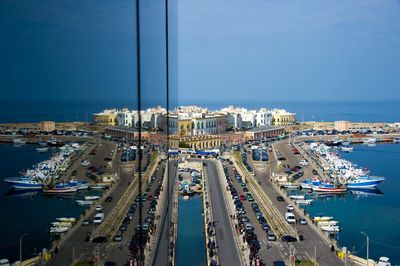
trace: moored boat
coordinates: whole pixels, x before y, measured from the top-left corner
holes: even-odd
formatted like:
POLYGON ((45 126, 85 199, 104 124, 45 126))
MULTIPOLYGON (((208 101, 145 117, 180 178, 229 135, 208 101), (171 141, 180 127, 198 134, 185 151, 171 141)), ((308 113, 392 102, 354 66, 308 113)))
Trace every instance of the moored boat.
POLYGON ((314 221, 316 222, 323 221, 329 221, 333 219, 333 217, 323 216, 316 216, 318 217, 314 217, 314 221))
POLYGON ((346 152, 352 152, 353 151, 353 147, 347 146, 343 146, 342 148, 341 146, 341 151, 346 152))
POLYGON ((17 145, 21 145, 26 144, 26 141, 22 139, 16 138, 17 139, 13 139, 13 143, 17 145))
POLYGON ((69 227, 64 227, 54 226, 50 228, 49 232, 52 233, 58 234, 66 232, 69 230, 69 227))
POLYGON ((89 188, 89 183, 85 181, 81 180, 70 180, 67 184, 72 187, 74 187, 79 190, 84 190, 89 188))
POLYGON ((47 147, 39 147, 35 149, 37 150, 35 151, 40 152, 46 152, 50 149, 47 147))
POLYGON ((100 196, 85 196, 84 199, 87 200, 96 200, 100 198, 100 196))
POLYGON ((380 183, 386 179, 384 177, 380 177, 370 176, 366 175, 368 176, 360 176, 347 182, 347 186, 349 189, 356 188, 373 188, 377 186, 380 183))
POLYGON ((300 200, 304 200, 305 199, 305 195, 291 195, 289 196, 291 199, 300 200))
POLYGON ((44 185, 43 184, 28 177, 16 177, 12 178, 8 178, 4 179, 4 181, 10 184, 13 189, 22 190, 38 190, 42 189, 44 185))
POLYGON ((327 226, 323 226, 319 227, 324 231, 329 232, 340 232, 341 230, 342 229, 338 226, 334 225, 325 225, 327 226))
POLYGON ((62 217, 60 218, 56 218, 57 221, 64 222, 76 222, 76 218, 72 217, 62 217))
POLYGON ((53 187, 48 187, 44 189, 43 190, 44 193, 53 194, 65 193, 69 193, 76 192, 78 189, 76 187, 72 187, 66 184, 60 183, 62 184, 58 184, 53 187))
POLYGON ((300 205, 308 205, 312 204, 313 200, 311 199, 298 199, 300 200, 296 200, 296 203, 300 205))
POLYGON ((95 204, 94 203, 94 201, 90 200, 76 200, 77 203, 82 206, 91 205, 95 204))
POLYGON ((313 186, 312 189, 314 192, 321 193, 344 193, 348 190, 347 189, 346 187, 338 187, 332 184, 327 183, 323 183, 323 184, 317 186, 313 186))

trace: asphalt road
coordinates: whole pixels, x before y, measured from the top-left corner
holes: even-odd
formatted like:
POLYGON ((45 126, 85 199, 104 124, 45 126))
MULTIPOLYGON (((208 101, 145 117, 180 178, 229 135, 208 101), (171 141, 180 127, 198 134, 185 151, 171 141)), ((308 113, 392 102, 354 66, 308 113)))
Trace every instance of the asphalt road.
POLYGON ((216 223, 216 228, 215 228, 217 240, 219 264, 223 265, 241 265, 237 263, 241 261, 241 259, 235 243, 233 228, 231 228, 230 217, 226 204, 224 200, 216 166, 216 162, 207 159, 207 168, 208 178, 210 190, 210 199, 211 205, 213 212, 214 220, 216 223))
POLYGON ((171 218, 171 214, 173 209, 173 193, 175 185, 177 166, 177 160, 169 160, 168 172, 169 186, 168 190, 169 194, 166 198, 168 201, 164 203, 165 204, 163 211, 160 218, 163 221, 160 223, 161 229, 158 237, 155 244, 155 250, 154 254, 153 265, 159 266, 164 265, 168 265, 168 260, 169 230, 169 226, 171 218))

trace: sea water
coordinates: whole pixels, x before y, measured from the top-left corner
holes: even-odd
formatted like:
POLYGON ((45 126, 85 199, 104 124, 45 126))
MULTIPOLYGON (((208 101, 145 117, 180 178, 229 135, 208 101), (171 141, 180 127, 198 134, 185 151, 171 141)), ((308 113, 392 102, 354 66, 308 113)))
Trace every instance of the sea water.
POLYGON ((400 144, 380 144, 372 147, 361 145, 354 146, 354 151, 351 153, 340 153, 341 157, 350 161, 356 164, 360 167, 366 167, 370 169, 371 175, 382 176, 387 179, 379 185, 379 190, 369 193, 353 191, 349 191, 346 195, 322 197, 315 201, 313 205, 306 206, 307 211, 313 216, 323 215, 326 216, 333 216, 335 220, 340 221, 340 225, 343 229, 337 237, 340 246, 346 246, 349 251, 353 251, 360 256, 366 258, 366 237, 359 232, 365 232, 369 237, 370 241, 369 255, 371 259, 377 260, 382 256, 388 256, 394 265, 400 265, 400 174, 397 167, 400 165, 400 144))
POLYGON ((179 197, 178 210, 178 232, 176 261, 177 265, 184 265, 201 266, 206 264, 206 252, 204 228, 204 219, 202 215, 203 208, 201 195, 192 196, 188 201, 183 200, 183 197, 179 197))
POLYGON ((12 144, 0 144, 0 240, 0 258, 7 258, 12 262, 19 259, 19 239, 23 234, 28 233, 23 239, 22 244, 22 251, 24 260, 31 257, 43 249, 50 246, 52 238, 48 232, 51 223, 58 217, 77 217, 83 212, 85 208, 76 204, 75 199, 82 199, 85 192, 79 192, 69 196, 58 197, 53 195, 46 196, 39 192, 29 192, 16 194, 10 193, 9 185, 2 180, 5 178, 18 176, 20 171, 49 158, 54 150, 51 150, 47 153, 38 153, 36 150, 37 145, 24 145, 17 147, 12 144))

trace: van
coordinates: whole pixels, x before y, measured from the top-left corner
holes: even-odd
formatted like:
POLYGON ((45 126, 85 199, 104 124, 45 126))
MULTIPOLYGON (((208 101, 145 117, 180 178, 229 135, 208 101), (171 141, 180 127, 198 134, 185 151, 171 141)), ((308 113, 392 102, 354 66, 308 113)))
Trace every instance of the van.
POLYGON ((286 220, 289 224, 296 223, 296 219, 293 213, 287 212, 286 211, 285 218, 286 220))
POLYGON ((96 224, 101 224, 104 220, 104 213, 98 213, 94 216, 93 223, 96 224))

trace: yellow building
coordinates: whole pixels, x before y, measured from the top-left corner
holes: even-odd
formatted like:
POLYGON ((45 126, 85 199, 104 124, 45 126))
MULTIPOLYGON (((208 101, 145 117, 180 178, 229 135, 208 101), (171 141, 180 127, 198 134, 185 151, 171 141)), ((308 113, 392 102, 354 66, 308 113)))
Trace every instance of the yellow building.
POLYGON ((117 122, 117 111, 115 110, 105 110, 99 113, 93 114, 93 119, 95 124, 99 126, 116 126, 117 122))
POLYGON ((43 131, 50 132, 55 130, 55 122, 53 121, 42 121, 39 123, 39 127, 40 131, 43 131))
POLYGON ((192 123, 191 119, 179 119, 178 122, 178 135, 181 136, 191 136, 192 134, 192 123))
POLYGON ((272 114, 272 121, 274 126, 285 126, 292 125, 296 123, 296 114, 294 113, 290 113, 284 110, 274 110, 272 114))

